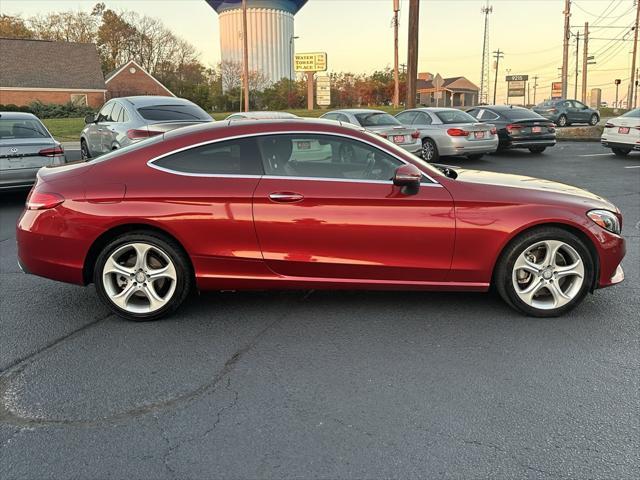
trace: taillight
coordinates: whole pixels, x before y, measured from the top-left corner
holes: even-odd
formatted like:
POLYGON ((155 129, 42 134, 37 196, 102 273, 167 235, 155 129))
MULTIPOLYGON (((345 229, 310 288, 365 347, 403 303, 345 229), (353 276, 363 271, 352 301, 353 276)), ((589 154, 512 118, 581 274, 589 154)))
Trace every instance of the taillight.
POLYGON ((465 130, 457 128, 451 128, 447 130, 447 134, 450 136, 459 137, 465 137, 469 135, 469 132, 465 130))
POLYGON ((506 129, 508 133, 512 133, 515 131, 517 131, 523 128, 523 126, 522 125, 514 124, 510 124, 506 126, 506 129))
POLYGON ((47 157, 51 157, 64 155, 64 149, 60 146, 55 146, 57 147, 43 149, 38 152, 38 155, 47 157))
POLYGON ((156 136, 164 133, 160 131, 152 131, 141 129, 132 129, 127 131, 127 137, 132 140, 136 140, 156 136))
POLYGON ((55 193, 42 192, 32 191, 27 199, 26 206, 27 210, 40 210, 53 208, 63 203, 65 199, 62 195, 55 193))
POLYGON ((413 139, 417 139, 420 138, 420 133, 417 129, 416 131, 412 132, 411 136, 413 139))
POLYGON ((497 129, 498 128, 494 127, 490 130, 491 135, 496 135, 497 133, 497 129))
POLYGON ((605 128, 613 128, 615 125, 613 123, 607 122, 604 127, 605 128))

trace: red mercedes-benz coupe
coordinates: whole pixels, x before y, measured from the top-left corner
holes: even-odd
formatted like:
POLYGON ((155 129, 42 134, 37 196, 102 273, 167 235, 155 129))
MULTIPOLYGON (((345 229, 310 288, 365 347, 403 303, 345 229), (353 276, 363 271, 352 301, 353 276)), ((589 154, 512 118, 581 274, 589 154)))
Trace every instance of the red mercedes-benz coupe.
POLYGON ((573 308, 588 292, 620 282, 624 276, 621 265, 625 250, 619 209, 604 199, 578 188, 534 178, 477 171, 437 169, 393 144, 392 140, 335 122, 303 119, 206 124, 177 130, 110 153, 95 161, 41 169, 17 228, 19 262, 25 271, 52 279, 84 285, 94 282, 101 299, 117 314, 131 320, 154 320, 176 310, 192 289, 392 289, 486 291, 492 284, 509 305, 531 316, 556 316, 573 308))

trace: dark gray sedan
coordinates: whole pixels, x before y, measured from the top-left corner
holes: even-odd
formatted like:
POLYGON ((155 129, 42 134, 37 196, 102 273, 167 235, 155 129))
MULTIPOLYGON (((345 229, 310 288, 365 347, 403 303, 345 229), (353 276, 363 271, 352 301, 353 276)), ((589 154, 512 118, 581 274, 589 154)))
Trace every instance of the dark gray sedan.
POLYGON ((553 122, 560 127, 564 127, 573 124, 581 123, 592 125, 597 125, 600 119, 600 114, 598 110, 591 108, 579 101, 575 100, 547 100, 531 109, 535 112, 553 122))
POLYGON ((22 189, 31 187, 35 181, 37 172, 41 167, 62 164, 66 162, 64 151, 60 143, 56 141, 38 118, 34 114, 19 112, 0 112, 0 190, 22 189))
POLYGON ((112 99, 107 102, 96 115, 90 115, 85 118, 86 125, 81 134, 81 154, 83 159, 93 158, 152 136, 158 135, 173 129, 198 123, 213 122, 212 117, 197 105, 187 99, 163 96, 133 96, 112 99))

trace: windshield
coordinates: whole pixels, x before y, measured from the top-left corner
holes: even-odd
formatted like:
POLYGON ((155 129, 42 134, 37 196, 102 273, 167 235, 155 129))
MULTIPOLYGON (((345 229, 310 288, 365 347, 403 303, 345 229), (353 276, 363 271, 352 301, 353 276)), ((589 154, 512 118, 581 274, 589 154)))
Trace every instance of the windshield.
POLYGON ((154 121, 210 121, 211 117, 206 112, 196 105, 184 104, 177 104, 173 105, 155 105, 138 108, 138 111, 143 118, 147 120, 154 121))
POLYGON ((30 119, 0 119, 0 140, 13 139, 46 138, 50 137, 42 124, 38 120, 30 119))
POLYGON ((470 123, 476 123, 477 121, 475 118, 465 112, 457 110, 450 110, 446 111, 441 111, 435 112, 435 115, 441 120, 443 124, 470 123))
POLYGON ((361 126, 365 127, 382 126, 387 126, 391 125, 396 126, 401 124, 396 118, 387 113, 383 112, 368 112, 364 113, 355 114, 356 119, 357 119, 361 126))
POLYGON ((621 116, 623 117, 640 118, 640 108, 638 108, 625 113, 621 116))
POLYGON ((513 121, 528 120, 544 120, 544 117, 530 110, 519 107, 508 109, 501 111, 502 115, 509 119, 513 121))

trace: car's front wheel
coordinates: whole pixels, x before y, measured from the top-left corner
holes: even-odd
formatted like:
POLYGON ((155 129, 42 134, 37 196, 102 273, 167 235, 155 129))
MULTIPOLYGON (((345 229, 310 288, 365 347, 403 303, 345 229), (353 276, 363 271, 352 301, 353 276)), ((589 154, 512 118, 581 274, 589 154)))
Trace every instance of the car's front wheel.
POLYGON ((572 233, 555 227, 547 227, 528 232, 518 237, 507 246, 497 266, 494 282, 501 297, 512 307, 528 315, 538 317, 551 317, 558 316, 572 309, 581 301, 592 286, 595 269, 591 255, 583 240, 572 233))
POLYGON ((128 320, 141 321, 155 320, 165 316, 176 310, 185 299, 194 284, 189 261, 180 246, 170 239, 151 232, 133 232, 116 238, 104 247, 97 259, 94 270, 94 281, 99 297, 114 313, 128 320))
POLYGON ((439 153, 437 147, 437 146, 433 140, 426 137, 422 142, 421 156, 425 161, 429 162, 433 162, 437 161, 439 157, 439 153))
POLYGON ((631 151, 630 149, 612 148, 612 152, 617 156, 623 157, 627 156, 630 152, 631 151))
POLYGON ((88 147, 87 142, 83 139, 81 139, 80 146, 81 159, 83 160, 87 160, 91 159, 91 156, 88 147))

